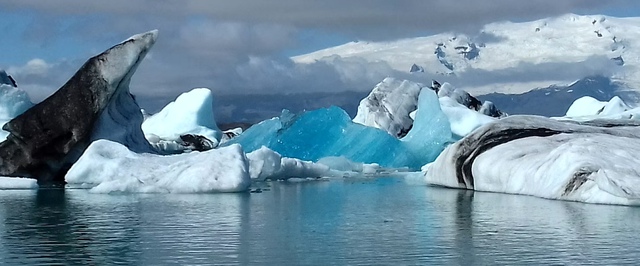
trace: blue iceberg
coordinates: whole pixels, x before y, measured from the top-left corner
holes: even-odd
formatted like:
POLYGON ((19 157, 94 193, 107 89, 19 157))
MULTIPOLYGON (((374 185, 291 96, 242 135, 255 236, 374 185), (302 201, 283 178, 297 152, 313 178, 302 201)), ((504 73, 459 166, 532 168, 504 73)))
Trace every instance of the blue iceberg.
POLYGON ((434 92, 426 88, 420 93, 416 120, 410 132, 402 139, 398 139, 382 130, 352 122, 348 114, 340 108, 335 106, 306 112, 296 116, 285 110, 280 117, 267 120, 253 126, 239 136, 223 145, 241 144, 246 152, 251 152, 265 146, 279 153, 284 157, 296 158, 316 162, 323 157, 334 156, 341 156, 355 162, 368 163, 376 163, 384 167, 393 168, 407 167, 411 169, 418 169, 423 165, 433 161, 444 148, 446 144, 452 141, 452 136, 449 123, 445 114, 441 111, 438 99, 434 92))

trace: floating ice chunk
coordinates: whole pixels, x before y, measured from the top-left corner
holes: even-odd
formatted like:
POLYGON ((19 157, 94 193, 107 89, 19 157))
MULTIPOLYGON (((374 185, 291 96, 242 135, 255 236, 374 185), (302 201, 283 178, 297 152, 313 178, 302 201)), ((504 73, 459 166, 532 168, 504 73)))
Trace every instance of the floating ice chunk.
POLYGON ((326 176, 329 170, 329 167, 324 165, 292 158, 284 158, 279 154, 266 147, 261 147, 261 148, 252 152, 247 154, 250 166, 249 170, 251 178, 254 180, 265 180, 269 179, 273 180, 278 179, 303 178, 316 178, 326 176))
POLYGON ((17 87, 14 79, 7 74, 5 70, 1 69, 0 70, 0 85, 8 85, 12 87, 17 87))
MULTIPOLYGON (((419 96, 418 107, 415 117, 415 121, 411 130, 402 140, 407 150, 422 162, 419 166, 411 164, 403 165, 413 169, 419 169, 421 165, 432 162, 444 148, 447 145, 452 141, 452 133, 449 120, 441 108, 439 100, 434 91, 425 89, 421 91, 419 96)), ((400 168, 402 165, 393 165, 400 168)))
POLYGON ((169 140, 178 141, 181 135, 188 134, 201 135, 217 143, 219 142, 222 134, 215 121, 213 110, 213 97, 211 91, 205 88, 197 88, 182 94, 175 101, 170 103, 159 112, 146 119, 142 124, 142 129, 146 135, 154 134, 163 140, 171 141, 169 140))
POLYGON ((496 120, 496 119, 467 108, 449 97, 443 97, 439 99, 442 110, 447 117, 453 134, 458 138, 464 137, 481 126, 496 120))
POLYGON ((575 100, 571 105, 567 111, 565 116, 568 117, 591 116, 600 114, 604 108, 607 103, 599 101, 592 97, 588 96, 584 96, 575 100))
POLYGON ((250 152, 265 146, 286 157, 316 162, 321 158, 331 156, 341 156, 358 163, 376 163, 385 168, 394 168, 407 167, 413 169, 417 169, 422 165, 435 159, 451 139, 451 131, 446 117, 441 111, 438 99, 432 90, 423 90, 420 97, 418 113, 413 128, 406 137, 400 140, 379 129, 366 126, 352 122, 345 111, 337 107, 333 107, 306 112, 298 116, 293 116, 285 111, 281 117, 265 121, 253 126, 237 137, 224 144, 229 145, 235 143, 241 144, 246 151, 250 152))
POLYGON ((488 124, 447 148, 433 163, 423 168, 428 183, 450 187, 471 189, 484 191, 531 195, 546 198, 595 203, 633 205, 640 205, 640 159, 636 156, 640 151, 640 139, 637 135, 640 123, 629 121, 596 121, 579 124, 575 122, 559 122, 547 118, 528 116, 514 116, 488 124))
POLYGON ((325 157, 318 160, 318 163, 325 165, 329 167, 333 170, 343 171, 358 172, 363 172, 364 168, 364 163, 355 163, 344 157, 338 156, 331 156, 329 157, 325 157))
POLYGON ((12 177, 0 177, 0 190, 26 189, 38 189, 37 179, 26 178, 12 177))
MULTIPOLYGON (((9 85, 4 84, 0 84, 0 128, 6 123, 10 120, 21 114, 34 105, 30 100, 29 96, 26 92, 22 90, 9 85)), ((0 130, 0 141, 3 141, 7 137, 9 133, 3 130, 0 130)))
POLYGON ((413 82, 406 80, 399 80, 388 77, 374 87, 370 94, 360 102, 357 113, 353 122, 381 129, 387 131, 391 136, 402 137, 412 128, 413 120, 409 115, 411 112, 416 110, 419 93, 424 86, 422 84, 413 82))
POLYGON ((375 163, 368 164, 362 163, 353 162, 348 159, 344 157, 338 156, 331 156, 319 159, 318 163, 328 166, 331 170, 330 175, 334 177, 346 177, 356 175, 374 175, 386 171, 392 171, 396 169, 386 169, 375 163))
POLYGON ((597 119, 636 119, 640 118, 640 108, 631 108, 618 97, 614 96, 609 102, 599 101, 594 98, 588 96, 584 96, 574 101, 566 113, 565 117, 554 118, 560 120, 566 120, 587 121, 597 119))
POLYGON ((247 160, 240 146, 236 145, 204 152, 193 152, 184 154, 165 156, 149 154, 135 154, 120 144, 106 140, 97 140, 91 144, 80 158, 71 168, 64 179, 72 187, 80 187, 91 188, 91 192, 102 193, 119 192, 142 193, 198 193, 221 192, 235 192, 247 190, 251 184, 247 160))
POLYGON ((332 107, 306 112, 294 118, 283 117, 267 120, 253 126, 237 137, 224 144, 240 143, 247 152, 255 151, 264 145, 285 157, 300 159, 306 161, 315 161, 328 156, 343 156, 351 161, 367 163, 377 163, 391 167, 399 164, 405 166, 415 162, 415 158, 400 143, 398 139, 379 129, 353 123, 345 111, 337 107, 332 107))
POLYGON ((607 103, 606 103, 601 113, 600 114, 604 116, 613 115, 625 112, 631 109, 633 109, 627 105, 627 104, 622 101, 622 99, 617 96, 615 96, 607 103))

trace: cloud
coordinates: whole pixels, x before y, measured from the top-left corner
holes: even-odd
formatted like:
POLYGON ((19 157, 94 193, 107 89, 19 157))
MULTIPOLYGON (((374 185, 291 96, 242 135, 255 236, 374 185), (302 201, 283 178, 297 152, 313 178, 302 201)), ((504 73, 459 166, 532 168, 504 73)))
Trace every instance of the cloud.
MULTIPOLYGON (((133 24, 145 24, 179 20, 200 16, 223 21, 232 21, 250 23, 269 23, 287 25, 299 28, 324 29, 333 32, 341 32, 357 38, 374 39, 383 39, 394 38, 418 32, 438 32, 454 30, 476 30, 486 23, 503 20, 526 20, 557 15, 569 12, 592 12, 604 7, 617 7, 636 4, 631 0, 613 0, 609 1, 593 0, 570 1, 542 0, 517 1, 509 0, 493 0, 489 1, 463 0, 454 1, 446 0, 425 1, 421 0, 400 0, 396 1, 378 0, 353 0, 349 1, 333 0, 274 0, 270 1, 258 0, 233 1, 181 0, 170 0, 160 1, 150 0, 128 1, 122 0, 100 1, 70 0, 49 1, 31 0, 5 0, 0 5, 0 9, 11 10, 36 10, 45 14, 112 17, 119 21, 128 22, 122 25, 131 28, 133 24)), ((116 24, 106 24, 112 27, 121 27, 116 24)))
POLYGON ((38 58, 35 58, 20 66, 10 66, 6 68, 7 73, 12 76, 17 81, 18 87, 27 91, 33 101, 38 102, 49 96, 65 83, 81 65, 80 61, 72 62, 64 60, 54 63, 50 63, 38 58))
POLYGON ((53 66, 46 62, 42 59, 36 58, 29 61, 23 66, 17 66, 9 67, 8 70, 10 73, 14 73, 18 75, 25 76, 45 76, 51 68, 53 66))
MULTIPOLYGON (((294 64, 283 51, 305 45, 300 38, 300 34, 319 31, 331 34, 339 34, 348 38, 380 40, 447 31, 470 31, 475 33, 486 23, 502 20, 528 20, 570 12, 588 12, 600 8, 636 3, 625 0, 602 1, 598 0, 569 1, 535 0, 524 1, 502 0, 481 1, 417 0, 384 1, 380 0, 325 1, 307 0, 257 0, 235 1, 178 0, 98 1, 72 0, 45 1, 32 0, 5 0, 0 3, 1 12, 15 12, 30 17, 28 29, 20 36, 8 37, 38 43, 44 49, 52 42, 72 39, 77 48, 77 57, 69 59, 47 60, 38 59, 7 69, 37 102, 61 86, 90 55, 98 53, 133 34, 155 28, 160 29, 159 40, 132 80, 131 89, 146 109, 156 110, 179 94, 195 87, 209 87, 217 94, 280 94, 358 90, 363 91, 369 90, 387 75, 429 83, 433 77, 429 75, 418 76, 394 70, 383 62, 371 63, 360 59, 335 57, 309 64, 294 64)), ((605 71, 608 62, 595 58, 592 65, 597 67, 558 65, 523 65, 497 74, 472 70, 459 77, 448 77, 455 86, 479 85, 502 79, 533 79, 547 75, 578 78, 580 74, 605 71)))

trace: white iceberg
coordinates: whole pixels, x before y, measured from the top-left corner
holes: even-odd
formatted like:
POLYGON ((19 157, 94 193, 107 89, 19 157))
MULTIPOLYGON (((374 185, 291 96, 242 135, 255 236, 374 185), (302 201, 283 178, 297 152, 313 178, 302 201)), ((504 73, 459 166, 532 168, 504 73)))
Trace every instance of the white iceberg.
POLYGON ((621 99, 617 96, 615 96, 609 101, 601 101, 589 96, 584 96, 574 101, 567 111, 565 117, 554 118, 560 120, 568 120, 585 121, 597 119, 640 119, 640 108, 633 108, 628 105, 621 99))
POLYGON ((497 119, 470 109, 457 102, 457 101, 449 97, 442 97, 439 98, 441 109, 447 117, 451 127, 451 131, 458 139, 469 134, 474 130, 485 124, 490 123, 497 119))
POLYGON ((252 179, 257 181, 272 180, 281 180, 293 178, 315 178, 326 177, 329 172, 330 168, 325 165, 297 159, 283 157, 278 153, 264 146, 259 149, 249 153, 247 155, 249 162, 249 172, 252 179))
POLYGON ((483 191, 530 195, 546 198, 594 203, 632 205, 640 205, 640 159, 636 156, 640 151, 640 139, 637 134, 640 124, 612 120, 577 123, 559 122, 548 118, 529 116, 513 116, 488 124, 447 148, 433 163, 424 167, 426 182, 434 185, 483 191))
POLYGON ((170 103, 159 112, 147 118, 142 124, 142 129, 150 143, 157 148, 162 146, 157 145, 161 140, 168 142, 173 141, 179 143, 181 135, 190 134, 203 136, 212 141, 217 145, 220 141, 222 134, 215 121, 213 109, 213 97, 211 91, 206 88, 196 88, 177 97, 175 101, 170 103))
POLYGON ((118 143, 106 140, 97 140, 91 144, 80 158, 71 168, 64 178, 70 187, 91 188, 91 192, 99 193, 122 192, 149 193, 199 193, 222 192, 237 192, 247 190, 251 184, 248 162, 240 146, 235 144, 224 148, 210 150, 205 152, 195 152, 166 156, 150 154, 137 154, 118 143))
POLYGON ((448 118, 454 135, 459 138, 464 136, 480 126, 507 115, 500 111, 490 102, 483 103, 463 90, 454 88, 450 83, 441 84, 434 80, 430 88, 425 87, 421 84, 406 80, 399 80, 392 78, 386 78, 378 84, 366 98, 361 101, 356 115, 353 122, 385 130, 392 136, 401 137, 405 136, 412 127, 418 110, 418 98, 422 89, 430 89, 435 91, 439 98, 441 108, 448 118))
POLYGON ((423 86, 422 84, 413 82, 406 80, 399 80, 388 77, 374 87, 370 94, 360 102, 357 113, 353 120, 353 122, 372 127, 378 128, 384 130, 393 136, 402 137, 411 129, 414 120, 408 115, 417 108, 418 97, 423 86))
POLYGON ((0 177, 0 190, 5 190, 28 189, 38 189, 37 179, 26 178, 14 177, 0 177))

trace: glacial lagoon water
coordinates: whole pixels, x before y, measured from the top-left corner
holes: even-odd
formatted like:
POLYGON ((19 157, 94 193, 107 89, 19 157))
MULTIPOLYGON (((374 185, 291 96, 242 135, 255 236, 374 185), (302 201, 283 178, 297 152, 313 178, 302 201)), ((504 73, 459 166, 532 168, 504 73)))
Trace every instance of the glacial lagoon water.
POLYGON ((474 192, 426 186, 411 179, 389 177, 370 179, 363 178, 309 182, 275 182, 262 184, 264 191, 260 193, 186 195, 151 194, 147 195, 106 195, 92 194, 85 190, 42 189, 38 191, 0 191, 0 262, 9 265, 19 264, 160 265, 169 264, 264 265, 460 265, 571 264, 575 265, 598 264, 635 264, 640 258, 640 225, 640 207, 596 205, 540 199, 534 197, 474 192))

